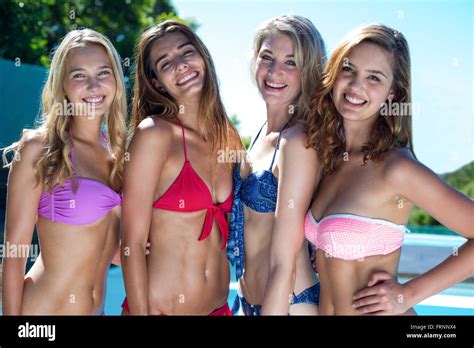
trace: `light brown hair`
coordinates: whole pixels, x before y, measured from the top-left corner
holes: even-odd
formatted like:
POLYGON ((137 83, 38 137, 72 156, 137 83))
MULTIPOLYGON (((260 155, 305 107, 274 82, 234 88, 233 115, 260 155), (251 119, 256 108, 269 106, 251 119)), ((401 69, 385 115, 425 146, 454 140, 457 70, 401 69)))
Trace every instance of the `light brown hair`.
POLYGON ((379 115, 371 130, 368 142, 364 144, 361 150, 364 155, 364 164, 368 161, 381 161, 386 153, 395 147, 403 147, 408 148, 413 152, 411 107, 411 80, 409 48, 406 39, 400 32, 381 24, 374 24, 359 28, 348 35, 336 48, 332 54, 324 70, 322 85, 313 95, 311 101, 311 111, 306 121, 306 133, 308 137, 308 145, 315 148, 323 165, 323 172, 330 175, 341 163, 345 150, 345 139, 342 118, 335 106, 331 94, 337 78, 342 69, 346 58, 354 48, 362 43, 369 43, 377 45, 388 52, 392 56, 391 63, 393 71, 393 81, 392 86, 394 97, 391 103, 407 103, 410 107, 408 113, 400 115, 379 115))
POLYGON ((212 143, 213 153, 218 149, 242 150, 243 146, 237 131, 226 114, 220 95, 214 64, 207 48, 197 35, 185 24, 172 20, 168 20, 146 30, 139 38, 137 46, 135 83, 132 112, 131 136, 133 134, 142 120, 152 115, 169 120, 175 119, 179 111, 179 106, 174 98, 167 93, 158 91, 153 84, 152 79, 156 78, 150 59, 150 53, 154 43, 167 34, 178 32, 183 34, 196 49, 203 59, 205 64, 205 71, 204 82, 198 114, 198 122, 199 132, 203 139, 212 143))

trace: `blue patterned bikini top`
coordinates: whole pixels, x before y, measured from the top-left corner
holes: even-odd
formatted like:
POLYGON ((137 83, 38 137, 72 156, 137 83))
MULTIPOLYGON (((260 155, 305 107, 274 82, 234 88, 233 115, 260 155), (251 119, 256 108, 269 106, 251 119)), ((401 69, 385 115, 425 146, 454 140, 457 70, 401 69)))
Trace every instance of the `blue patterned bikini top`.
MULTIPOLYGON (((234 198, 231 215, 231 219, 229 231, 229 238, 227 246, 227 256, 230 261, 236 268, 236 279, 239 279, 243 273, 244 259, 245 255, 244 244, 244 221, 243 204, 255 211, 261 213, 274 213, 276 208, 278 184, 278 180, 273 174, 272 170, 277 151, 279 147, 280 138, 282 131, 289 125, 289 120, 280 131, 275 148, 269 169, 250 173, 246 178, 242 179, 240 175, 240 165, 237 165, 233 172, 234 188, 234 198)), ((259 136, 266 123, 266 121, 255 138, 249 150, 251 150, 259 136)))

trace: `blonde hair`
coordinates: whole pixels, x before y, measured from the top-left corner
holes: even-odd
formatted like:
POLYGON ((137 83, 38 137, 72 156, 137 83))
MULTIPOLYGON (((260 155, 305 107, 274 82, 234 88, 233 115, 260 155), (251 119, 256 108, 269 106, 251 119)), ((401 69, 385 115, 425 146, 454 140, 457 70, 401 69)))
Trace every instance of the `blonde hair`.
POLYGON ((253 74, 255 71, 255 64, 260 50, 265 39, 276 33, 280 33, 288 36, 293 44, 295 61, 297 69, 301 72, 301 83, 300 81, 301 92, 294 102, 296 111, 292 119, 292 122, 298 119, 303 118, 310 112, 310 98, 314 91, 319 88, 321 82, 323 69, 326 58, 326 51, 324 42, 319 32, 310 20, 302 16, 290 15, 283 15, 271 19, 262 24, 258 29, 254 40, 253 53, 251 67, 253 74))
MULTIPOLYGON (((346 58, 354 48, 363 43, 375 44, 388 52, 392 56, 391 63, 393 71, 393 81, 392 86, 394 93, 393 103, 411 103, 411 80, 409 48, 406 40, 400 32, 381 24, 374 24, 359 28, 349 34, 337 47, 332 54, 325 68, 323 81, 321 88, 314 93, 311 103, 313 112, 308 116, 306 132, 308 137, 308 145, 315 148, 323 164, 325 174, 331 174, 342 161, 345 150, 345 140, 342 117, 335 108, 331 95, 332 90, 346 58)), ((368 161, 380 161, 387 152, 396 146, 409 148, 413 152, 411 107, 404 115, 380 115, 374 124, 368 141, 361 149, 364 155, 364 164, 368 161)))
POLYGON ((105 122, 114 162, 107 180, 110 187, 117 191, 121 190, 123 170, 123 162, 126 138, 125 120, 127 112, 126 105, 126 93, 120 56, 107 37, 91 29, 71 30, 63 39, 55 51, 52 60, 47 80, 42 92, 39 126, 35 129, 24 129, 20 140, 5 148, 3 154, 4 167, 11 167, 13 160, 9 162, 6 155, 10 152, 14 152, 16 157, 17 153, 23 148, 27 139, 37 136, 45 146, 45 152, 35 165, 35 172, 37 183, 41 182, 44 191, 49 191, 57 184, 62 185, 67 178, 74 180, 71 160, 69 156, 72 144, 69 134, 73 118, 58 114, 57 104, 63 104, 67 99, 63 89, 63 82, 65 74, 65 63, 68 55, 73 48, 96 44, 104 48, 111 62, 113 72, 116 82, 116 92, 110 108, 105 114, 105 122))
POLYGON ((158 91, 151 81, 156 78, 150 59, 150 52, 155 42, 169 33, 174 33, 178 32, 184 35, 196 49, 205 62, 205 72, 203 90, 199 107, 198 118, 199 132, 203 139, 212 143, 212 150, 229 148, 235 150, 242 150, 243 146, 237 131, 226 114, 220 95, 214 64, 207 48, 197 35, 186 25, 174 20, 167 20, 146 30, 140 37, 137 45, 136 68, 135 84, 132 110, 131 135, 133 134, 142 120, 149 116, 154 115, 167 120, 175 119, 179 109, 177 101, 167 93, 158 91))

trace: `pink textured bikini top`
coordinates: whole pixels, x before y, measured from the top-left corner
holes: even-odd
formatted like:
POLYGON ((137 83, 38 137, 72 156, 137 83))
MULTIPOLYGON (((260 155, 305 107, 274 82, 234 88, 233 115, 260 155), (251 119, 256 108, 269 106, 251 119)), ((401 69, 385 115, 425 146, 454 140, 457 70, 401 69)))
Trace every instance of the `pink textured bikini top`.
MULTIPOLYGON (((51 221, 74 225, 86 225, 97 221, 103 217, 114 207, 121 204, 122 199, 121 195, 105 184, 89 178, 81 177, 75 175, 75 166, 74 149, 72 148, 70 154, 73 170, 77 184, 77 190, 74 194, 71 179, 66 179, 63 186, 56 185, 51 192, 43 192, 40 197, 37 214, 51 221)), ((105 134, 100 132, 106 143, 107 141, 105 134)))
POLYGON ((316 249, 320 249, 326 252, 330 256, 346 260, 356 260, 375 255, 386 255, 400 248, 403 242, 404 234, 407 229, 406 225, 399 225, 386 220, 372 218, 349 214, 332 214, 325 217, 318 222, 314 217, 310 209, 305 216, 304 229, 306 239, 315 245, 316 249))

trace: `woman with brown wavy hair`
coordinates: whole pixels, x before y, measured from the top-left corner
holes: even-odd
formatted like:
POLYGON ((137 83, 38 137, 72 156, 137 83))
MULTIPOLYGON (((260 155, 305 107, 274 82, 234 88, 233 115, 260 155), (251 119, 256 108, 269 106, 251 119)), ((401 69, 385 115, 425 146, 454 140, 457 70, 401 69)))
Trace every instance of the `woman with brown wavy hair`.
MULTIPOLYGON (((323 175, 314 200, 305 218, 305 237, 316 246, 316 259, 321 285, 320 314, 391 314, 412 313, 411 307, 423 299, 473 274, 473 243, 474 229, 472 217, 474 205, 470 199, 446 184, 430 170, 417 161, 413 153, 411 114, 410 58, 407 42, 402 34, 384 25, 370 25, 354 31, 335 49, 325 69, 322 87, 315 93, 312 102, 314 112, 307 120, 308 145, 316 149, 322 167, 323 175), (430 213, 440 222, 469 239, 456 257, 451 257, 433 270, 403 285, 396 283, 401 247, 410 211, 414 204, 430 213), (372 286, 357 295, 360 299, 353 303, 355 293, 368 285, 372 286)), ((291 267, 280 267, 284 272, 275 266, 277 276, 266 296, 264 310, 268 313, 287 313, 288 304, 285 297, 292 285, 291 267)), ((285 250, 301 243, 301 235, 274 245, 275 265, 291 263, 283 257, 285 250)))
POLYGON ((101 34, 89 29, 69 31, 55 51, 42 96, 42 117, 40 126, 33 130, 25 130, 20 140, 7 148, 4 153, 4 160, 10 168, 8 183, 5 235, 5 244, 8 250, 3 261, 3 313, 7 315, 32 314, 53 315, 77 314, 82 315, 101 313, 104 300, 107 270, 118 248, 120 225, 121 188, 125 140, 126 96, 120 57, 108 39, 101 34), (35 224, 42 251, 25 277, 25 267, 35 224), (15 151, 14 161, 8 163, 6 153, 15 151), (109 140, 100 128, 105 123, 109 140))
POLYGON ((133 138, 130 143, 124 171, 122 262, 127 298, 123 304, 123 314, 178 315, 184 314, 207 315, 230 315, 227 303, 230 275, 225 250, 228 233, 227 214, 231 208, 233 195, 232 164, 227 161, 218 161, 218 150, 238 151, 243 149, 239 136, 226 115, 219 93, 214 64, 207 49, 195 33, 184 24, 174 21, 165 21, 141 34, 137 48, 136 81, 132 115, 133 138), (147 239, 151 242, 150 255, 145 256, 147 239))

